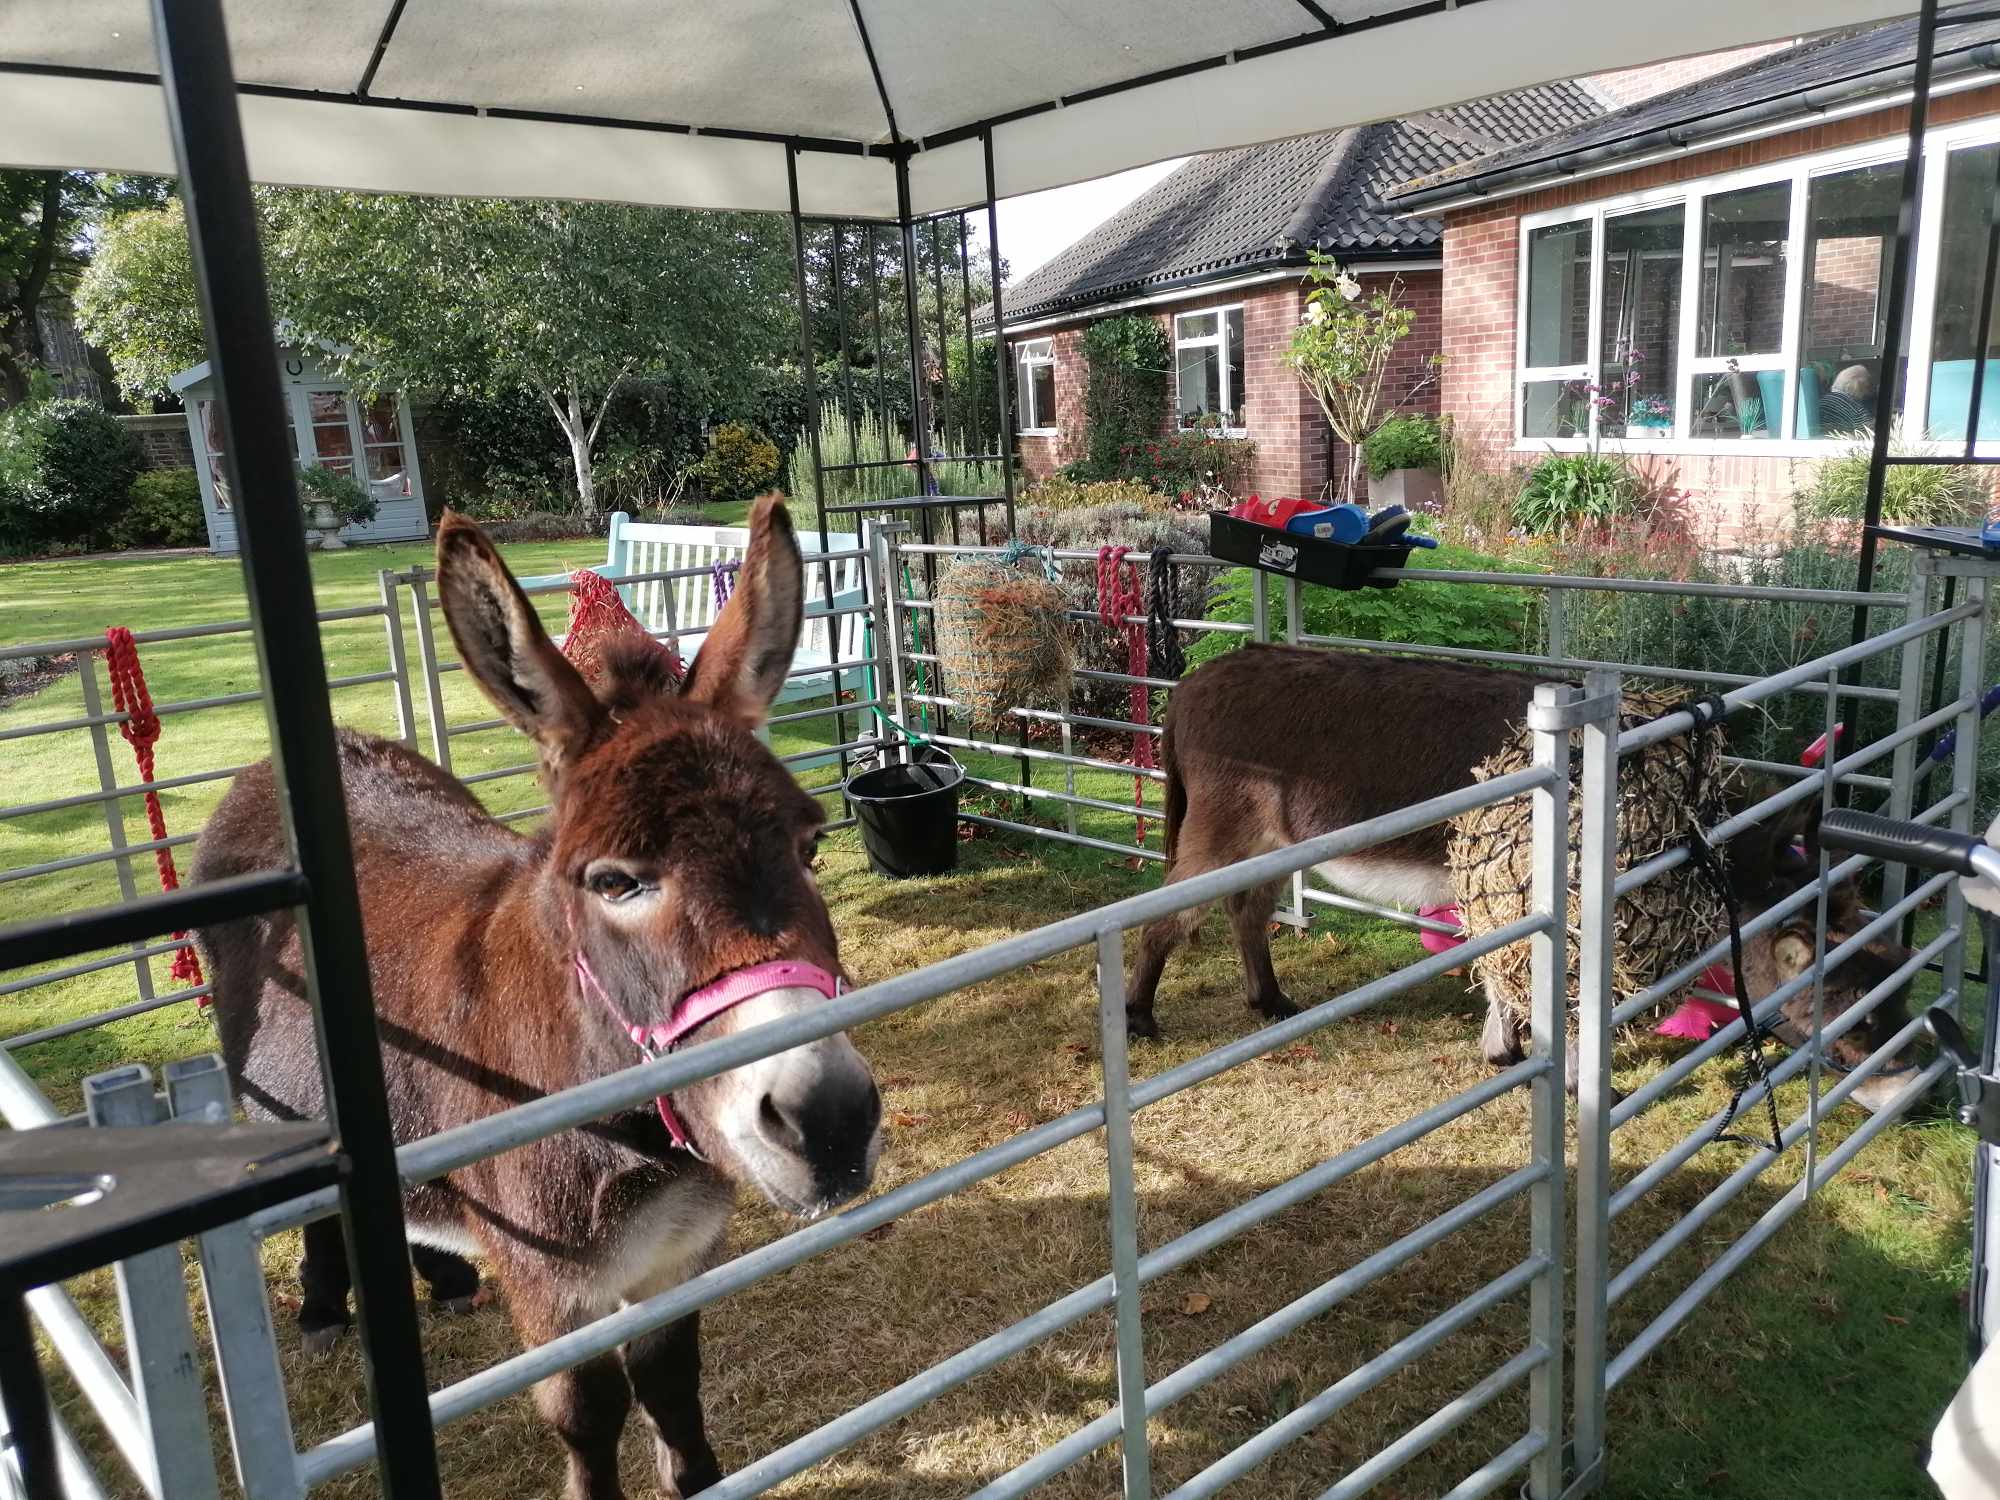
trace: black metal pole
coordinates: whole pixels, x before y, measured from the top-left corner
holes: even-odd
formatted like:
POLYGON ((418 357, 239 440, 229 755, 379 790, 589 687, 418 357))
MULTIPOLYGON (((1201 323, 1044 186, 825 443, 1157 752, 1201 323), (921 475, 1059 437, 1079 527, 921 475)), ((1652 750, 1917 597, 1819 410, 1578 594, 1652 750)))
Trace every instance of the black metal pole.
POLYGON ((849 453, 856 458, 860 457, 848 319, 845 299, 844 226, 837 221, 831 225, 832 243, 831 269, 833 282, 844 406, 849 436, 849 453))
POLYGON ((1011 358, 1005 338, 1001 262, 998 249, 996 184, 992 135, 990 130, 982 132, 985 177, 988 250, 996 360, 996 396, 999 408, 995 443, 1001 459, 1009 538, 1016 535, 1014 464, 1015 439, 1012 402, 1009 394, 1011 358))
MULTIPOLYGON (((932 485, 932 470, 924 385, 923 335, 918 281, 919 271, 909 183, 909 156, 907 151, 899 155, 895 164, 898 221, 903 263, 904 300, 912 406, 912 429, 919 493, 916 508, 923 542, 928 546, 933 540, 932 507, 929 503, 932 485)), ((936 555, 925 551, 923 560, 927 599, 936 597, 936 555)), ((937 712, 938 733, 949 733, 949 712, 940 706, 937 712)))
MULTIPOLYGON (((804 233, 797 173, 797 149, 787 146, 786 161, 800 333, 803 393, 809 416, 807 431, 813 465, 815 503, 818 517, 824 599, 829 612, 835 607, 834 572, 826 555, 830 549, 826 507, 824 473, 819 432, 819 408, 804 233)), ((841 672, 836 665, 831 672, 834 708, 835 744, 845 745, 848 740, 841 705, 841 672)), ((838 662, 838 618, 828 614, 830 661, 838 662)), ((848 778, 848 758, 845 749, 838 752, 845 810, 844 788, 848 778)))
POLYGON ((63 1495, 51 1408, 37 1359, 35 1341, 22 1294, 11 1288, 0 1294, 0 1408, 6 1415, 9 1432, 8 1443, 26 1495, 38 1499, 63 1495))
POLYGON ((224 437, 223 465, 233 495, 251 620, 269 721, 272 768, 289 847, 309 889, 298 913, 306 989, 314 1016, 329 1119, 354 1167, 342 1185, 342 1218, 361 1332, 384 1493, 392 1500, 430 1500, 441 1491, 391 1127, 322 648, 281 385, 221 0, 153 0, 152 11, 164 95, 224 437))
MULTIPOLYGON (((968 457, 983 452, 978 400, 976 392, 972 309, 969 273, 969 254, 966 213, 961 211, 956 215, 963 328, 963 360, 967 384, 963 402, 965 414, 961 422, 961 452, 968 457)), ((978 538, 981 546, 989 545, 984 488, 982 484, 977 509, 978 538)))
MULTIPOLYGON (((1902 382, 1897 366, 1902 354, 1924 152, 1938 6, 1937 0, 1922 0, 1909 124, 1909 138, 1901 185, 1895 254, 1892 259, 1876 405, 1875 423, 1856 590, 1866 594, 1873 586, 1886 464, 1888 459, 1896 396, 1902 382)), ((1864 604, 1855 609, 1853 639, 1857 645, 1867 635, 1868 609, 1864 604)))
POLYGON ((867 226, 869 276, 873 327, 873 346, 876 380, 877 415, 881 425, 884 446, 883 459, 893 459, 892 444, 893 425, 887 405, 883 333, 883 314, 878 261, 880 252, 876 226, 872 223, 867 226))

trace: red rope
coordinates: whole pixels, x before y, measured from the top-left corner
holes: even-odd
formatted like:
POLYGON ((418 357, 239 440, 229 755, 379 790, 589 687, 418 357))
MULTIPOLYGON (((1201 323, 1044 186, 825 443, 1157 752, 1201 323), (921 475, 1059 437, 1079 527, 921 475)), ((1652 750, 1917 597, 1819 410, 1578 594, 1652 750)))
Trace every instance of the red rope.
MULTIPOLYGON (((105 656, 114 705, 126 718, 120 726, 121 734, 133 748, 141 780, 147 787, 144 799, 152 840, 161 844, 169 837, 158 793, 150 788, 155 779, 155 748, 162 726, 151 701, 131 631, 120 626, 107 629, 105 656)), ((204 982, 202 968, 193 946, 184 944, 176 953, 171 968, 172 977, 198 986, 204 982)), ((170 893, 180 885, 171 850, 162 846, 154 851, 161 887, 170 893)), ((197 999, 199 1008, 209 1007, 210 997, 205 994, 197 999)), ((187 938, 184 930, 171 934, 176 941, 187 938)))
MULTIPOLYGON (((581 569, 571 575, 569 628, 563 643, 563 653, 587 680, 594 683, 601 666, 601 648, 605 641, 627 633, 651 640, 640 621, 626 608, 614 584, 593 570, 581 569)), ((677 684, 685 679, 686 667, 679 657, 662 645, 658 648, 668 653, 670 674, 677 684)))
MULTIPOLYGON (((1128 676, 1148 676, 1147 608, 1135 563, 1126 560, 1128 547, 1106 546, 1099 549, 1097 565, 1098 618, 1105 627, 1123 634, 1127 643, 1128 676)), ((1137 770, 1157 769, 1153 735, 1134 729, 1132 763, 1137 770)), ((1150 689, 1136 682, 1130 687, 1129 718, 1134 724, 1150 723, 1150 689)), ((1134 774, 1134 806, 1143 809, 1144 775, 1134 774)), ((1143 845, 1146 832, 1146 818, 1135 815, 1136 840, 1143 845)))

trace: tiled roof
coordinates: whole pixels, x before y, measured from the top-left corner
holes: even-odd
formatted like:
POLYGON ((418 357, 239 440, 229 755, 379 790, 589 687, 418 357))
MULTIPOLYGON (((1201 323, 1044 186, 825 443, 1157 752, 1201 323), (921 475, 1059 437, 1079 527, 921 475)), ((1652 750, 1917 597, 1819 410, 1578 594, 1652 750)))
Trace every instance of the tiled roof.
POLYGON ((1397 220, 1383 207, 1382 191, 1424 172, 1569 128, 1604 111, 1596 96, 1573 82, 1531 88, 1390 122, 1198 156, 1009 290, 1006 311, 1009 322, 1081 308, 1171 284, 1185 284, 1303 259, 1304 244, 1352 257, 1380 258, 1434 251, 1442 230, 1435 220, 1397 220))
MULTIPOLYGON (((1394 199, 1507 174, 1584 151, 1602 152, 1612 160, 1620 143, 1630 142, 1634 151, 1659 141, 1659 131, 1684 130, 1697 140, 1706 125, 1724 128, 1721 118, 1734 112, 1774 106, 1831 85, 1865 85, 1870 78, 1914 63, 1918 21, 1908 18, 1871 27, 1831 33, 1756 59, 1711 78, 1537 137, 1525 135, 1503 149, 1475 160, 1463 159, 1411 174, 1389 194, 1394 199)), ((1968 65, 1988 65, 1968 55, 2000 39, 2000 21, 1950 26, 1950 15, 1982 9, 1978 3, 1944 8, 1936 46, 1937 71, 1941 74, 1968 65)))

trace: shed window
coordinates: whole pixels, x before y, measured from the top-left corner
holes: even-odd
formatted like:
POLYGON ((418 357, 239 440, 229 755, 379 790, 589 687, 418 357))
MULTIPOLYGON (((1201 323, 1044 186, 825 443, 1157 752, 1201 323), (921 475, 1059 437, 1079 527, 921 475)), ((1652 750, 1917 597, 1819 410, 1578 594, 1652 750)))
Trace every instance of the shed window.
POLYGON ((199 422, 203 437, 204 457, 210 475, 215 505, 218 511, 225 512, 233 509, 224 466, 224 439, 219 405, 214 400, 204 400, 199 403, 199 422))
POLYGON ((1057 412, 1053 342, 1050 338, 1022 343, 1020 347, 1018 385, 1023 433, 1053 435, 1057 430, 1057 412))

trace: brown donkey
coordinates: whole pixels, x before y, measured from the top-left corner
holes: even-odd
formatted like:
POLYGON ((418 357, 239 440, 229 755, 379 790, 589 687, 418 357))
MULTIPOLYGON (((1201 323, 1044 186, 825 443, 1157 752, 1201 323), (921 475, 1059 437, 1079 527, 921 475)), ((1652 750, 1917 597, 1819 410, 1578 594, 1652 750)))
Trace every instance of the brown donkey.
MULTIPOLYGON (((1524 719, 1540 677, 1488 667, 1320 649, 1251 645, 1210 662, 1188 677, 1171 696, 1161 745, 1166 784, 1166 847, 1169 884, 1472 785, 1474 767, 1504 745, 1524 719)), ((1321 876, 1353 896, 1406 908, 1447 904, 1453 897, 1445 860, 1449 826, 1440 824, 1318 866, 1321 876)), ((1745 922, 1817 878, 1817 803, 1795 817, 1744 832, 1728 846, 1731 881, 1745 922)), ((1251 1009, 1273 1020, 1297 1013, 1273 972, 1267 925, 1278 899, 1275 886, 1225 900, 1244 965, 1251 1009)), ((1154 997, 1168 956, 1199 922, 1198 910, 1154 922, 1142 934, 1128 991, 1128 1028, 1135 1036, 1158 1036, 1154 997)), ((1745 941, 1745 980, 1757 998, 1811 967, 1814 912, 1809 905, 1800 917, 1745 941)), ((1824 1017, 1831 1021, 1909 957, 1907 949, 1879 940, 1827 976, 1824 1017)), ((1907 1018, 1899 996, 1830 1048, 1832 1066, 1849 1068, 1902 1028, 1907 1018)), ((1522 1043, 1505 1011, 1490 999, 1482 1048, 1496 1065, 1520 1059, 1522 1043)), ((1864 922, 1852 881, 1829 893, 1830 947, 1864 922)), ((1853 1096, 1876 1108, 1910 1081, 1908 1065, 1872 1076, 1853 1096)), ((1790 1046, 1803 1043, 1810 1018, 1810 990, 1786 1005, 1775 1030, 1790 1046)))
MULTIPOLYGON (((677 695, 653 650, 637 642, 612 653, 595 695, 548 639, 514 579, 480 528, 448 513, 437 534, 438 584, 446 618, 467 669, 506 718, 534 739, 554 810, 533 837, 493 820, 459 781, 400 745, 343 731, 341 762, 396 1137, 413 1141, 630 1066, 644 1047, 720 1037, 814 1006, 836 991, 837 941, 810 869, 823 811, 754 735, 792 663, 802 617, 801 560, 788 516, 774 496, 758 501, 738 586, 677 695)), ((612 1308, 667 1290, 714 1261, 739 1181, 750 1181, 787 1212, 814 1217, 867 1188, 880 1150, 880 1095, 862 1058, 840 1034, 699 1083, 649 1105, 461 1169, 412 1191, 406 1203, 414 1258, 437 1300, 464 1305, 478 1278, 460 1255, 483 1254, 497 1276, 523 1342, 541 1344, 612 1308)), ((634 1394, 651 1423, 659 1485, 669 1497, 695 1492, 720 1478, 700 1413, 697 1317, 692 1315, 537 1386, 537 1405, 567 1443, 572 1500, 620 1496, 617 1447, 634 1394)), ((287 1120, 324 1113, 295 922, 282 914, 202 931, 228 1068, 248 1112, 287 1120)), ((239 776, 200 838, 194 878, 212 881, 285 861, 271 768, 262 763, 239 776)), ((347 1322, 348 1277, 336 1221, 307 1227, 301 1328, 320 1347, 347 1322)))

